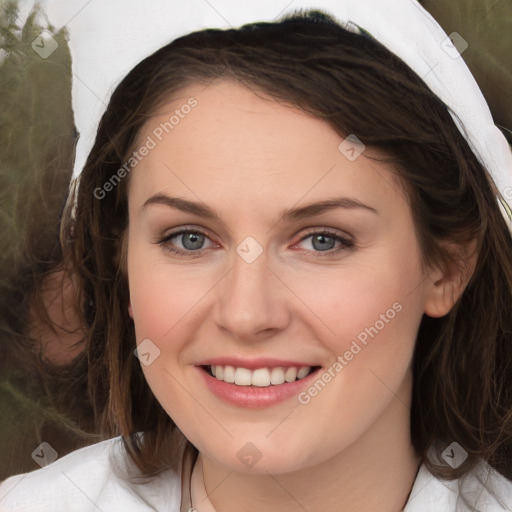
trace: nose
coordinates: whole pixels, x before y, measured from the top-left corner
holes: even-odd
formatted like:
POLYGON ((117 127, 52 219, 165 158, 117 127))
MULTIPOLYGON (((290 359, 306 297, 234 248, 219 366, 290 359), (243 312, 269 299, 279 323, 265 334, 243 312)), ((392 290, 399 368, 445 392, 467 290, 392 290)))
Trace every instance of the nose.
POLYGON ((232 268, 224 278, 217 291, 217 299, 215 308, 215 320, 219 328, 230 333, 239 340, 254 341, 262 340, 274 336, 288 325, 291 317, 289 309, 291 292, 276 275, 276 271, 270 268, 268 252, 265 250, 252 262, 235 252, 232 268))

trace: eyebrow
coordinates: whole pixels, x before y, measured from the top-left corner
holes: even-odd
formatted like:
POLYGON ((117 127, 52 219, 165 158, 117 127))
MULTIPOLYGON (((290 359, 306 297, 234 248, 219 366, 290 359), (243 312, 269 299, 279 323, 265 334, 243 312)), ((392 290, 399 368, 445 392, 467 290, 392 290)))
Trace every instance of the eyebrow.
MULTIPOLYGON (((297 221, 309 217, 318 215, 336 208, 355 209, 363 209, 378 215, 378 211, 374 208, 363 203, 355 198, 343 197, 335 197, 317 202, 308 204, 304 206, 288 209, 282 211, 280 219, 288 222, 297 221)), ((177 209, 207 219, 214 219, 222 223, 222 220, 216 212, 203 203, 199 203, 176 197, 172 197, 159 193, 152 196, 144 202, 141 209, 143 210, 151 205, 163 205, 177 209)))

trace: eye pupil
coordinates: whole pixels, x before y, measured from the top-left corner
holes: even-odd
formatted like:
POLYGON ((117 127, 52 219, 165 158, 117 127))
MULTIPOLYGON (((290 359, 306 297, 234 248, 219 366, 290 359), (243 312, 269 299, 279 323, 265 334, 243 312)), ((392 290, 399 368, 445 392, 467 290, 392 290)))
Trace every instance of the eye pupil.
POLYGON ((203 235, 196 233, 186 233, 184 234, 183 235, 183 246, 188 250, 200 249, 203 241, 204 235, 203 235), (191 246, 187 243, 191 241, 191 246))
POLYGON ((325 250, 329 250, 333 248, 334 248, 334 238, 320 234, 315 236, 314 235, 312 242, 314 248, 322 251, 325 250), (331 240, 332 242, 332 246, 328 247, 325 246, 330 244, 326 244, 326 240, 331 240), (320 243, 319 247, 315 246, 315 242, 319 242, 320 243))

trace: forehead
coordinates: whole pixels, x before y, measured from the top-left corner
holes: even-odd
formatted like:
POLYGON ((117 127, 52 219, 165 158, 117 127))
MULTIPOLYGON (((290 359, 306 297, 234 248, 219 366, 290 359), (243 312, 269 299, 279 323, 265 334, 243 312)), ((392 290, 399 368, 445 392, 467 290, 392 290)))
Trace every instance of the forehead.
POLYGON ((234 159, 237 155, 248 163, 255 158, 263 157, 265 149, 271 150, 275 145, 294 150, 293 154, 286 155, 291 159, 298 154, 303 141, 306 140, 313 144, 320 138, 324 139, 329 135, 332 142, 339 138, 325 122, 294 107, 287 105, 257 91, 228 80, 217 80, 209 85, 192 84, 182 90, 159 107, 158 111, 143 127, 139 136, 139 141, 150 134, 159 146, 173 147, 174 153, 194 147, 194 156, 200 157, 205 153, 209 153, 208 159, 223 158, 230 154, 234 159), (252 150, 252 155, 245 155, 241 153, 242 148, 252 150), (213 155, 210 150, 209 144, 214 144, 218 149, 213 155))
POLYGON ((218 205, 228 196, 232 199, 239 198, 246 208, 268 206, 273 200, 282 204, 284 197, 295 203, 303 197, 310 200, 332 193, 333 189, 340 193, 355 195, 363 202, 386 194, 397 195, 398 187, 394 176, 385 165, 372 158, 383 156, 372 148, 366 148, 360 157, 352 161, 339 149, 344 138, 335 132, 325 121, 274 100, 232 81, 216 81, 209 85, 193 84, 181 90, 160 107, 157 113, 146 122, 139 134, 136 147, 152 146, 131 174, 130 197, 140 205, 152 194, 162 192, 197 199, 209 198, 218 205))

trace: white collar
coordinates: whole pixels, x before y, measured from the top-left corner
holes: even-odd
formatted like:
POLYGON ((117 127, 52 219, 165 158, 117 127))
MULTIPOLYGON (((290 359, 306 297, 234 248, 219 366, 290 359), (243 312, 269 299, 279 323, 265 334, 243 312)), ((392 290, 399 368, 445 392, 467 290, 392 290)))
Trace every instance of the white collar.
POLYGON ((422 464, 415 481, 408 501, 402 512, 468 512, 476 510, 480 512, 512 512, 512 482, 506 479, 483 460, 468 474, 460 479, 452 480, 442 480, 435 477, 430 473, 424 464, 422 464))

